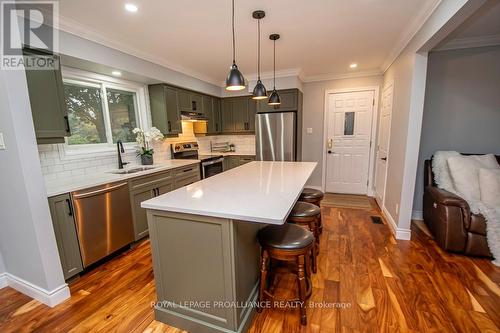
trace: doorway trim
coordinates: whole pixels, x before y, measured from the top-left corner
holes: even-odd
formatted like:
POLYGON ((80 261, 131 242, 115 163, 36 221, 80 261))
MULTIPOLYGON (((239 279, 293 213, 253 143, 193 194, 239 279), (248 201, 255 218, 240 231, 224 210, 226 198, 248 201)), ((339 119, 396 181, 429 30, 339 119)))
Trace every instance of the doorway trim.
POLYGON ((324 115, 323 120, 324 124, 323 133, 322 156, 322 183, 321 188, 324 193, 326 189, 326 161, 327 139, 329 107, 328 96, 331 94, 347 93, 351 92, 374 91, 374 102, 372 119, 370 145, 368 178, 367 193, 368 196, 373 197, 374 195, 373 187, 374 175, 374 161, 376 141, 377 137, 378 123, 379 93, 380 86, 368 86, 366 87, 335 89, 329 89, 325 90, 324 101, 324 115))

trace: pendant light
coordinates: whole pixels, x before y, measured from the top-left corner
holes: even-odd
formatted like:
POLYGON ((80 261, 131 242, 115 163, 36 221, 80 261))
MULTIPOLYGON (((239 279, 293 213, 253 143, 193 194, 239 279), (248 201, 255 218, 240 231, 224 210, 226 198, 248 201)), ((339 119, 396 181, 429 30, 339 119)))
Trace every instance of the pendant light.
POLYGON ((232 91, 236 91, 245 89, 245 80, 243 76, 240 71, 239 71, 235 61, 235 42, 234 13, 234 0, 232 0, 232 36, 233 58, 233 63, 229 73, 226 80, 226 90, 232 91))
POLYGON ((253 90, 252 99, 256 100, 265 99, 267 98, 267 92, 265 87, 261 80, 260 73, 260 53, 261 55, 260 48, 260 20, 265 17, 265 12, 261 10, 258 10, 253 12, 252 16, 253 18, 258 20, 258 79, 256 84, 253 90))
POLYGON ((273 90, 268 100, 268 105, 279 105, 281 104, 280 97, 277 91, 276 90, 276 85, 275 87, 276 79, 275 75, 276 69, 276 40, 280 39, 280 34, 272 34, 269 36, 270 40, 273 40, 274 46, 273 44, 274 52, 273 59, 274 63, 273 76, 273 90))

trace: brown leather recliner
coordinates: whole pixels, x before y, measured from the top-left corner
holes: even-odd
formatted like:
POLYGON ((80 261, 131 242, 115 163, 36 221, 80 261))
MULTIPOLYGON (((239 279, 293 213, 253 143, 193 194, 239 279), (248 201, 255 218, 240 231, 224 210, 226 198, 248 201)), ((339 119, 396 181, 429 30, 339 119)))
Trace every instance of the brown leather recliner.
MULTIPOLYGON (((423 214, 424 220, 434 237, 439 246, 448 251, 467 254, 473 256, 492 256, 487 243, 486 234, 486 223, 485 218, 481 215, 471 213, 468 203, 460 197, 454 194, 437 187, 434 178, 431 165, 431 160, 426 160, 424 168, 424 191, 423 214)), ((496 156, 497 161, 500 165, 500 156, 496 156)))

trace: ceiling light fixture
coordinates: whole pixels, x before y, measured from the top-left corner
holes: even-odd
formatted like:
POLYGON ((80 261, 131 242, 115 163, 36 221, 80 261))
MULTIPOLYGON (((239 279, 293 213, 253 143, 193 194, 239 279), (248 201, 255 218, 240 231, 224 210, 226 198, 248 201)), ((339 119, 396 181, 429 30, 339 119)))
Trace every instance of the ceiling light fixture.
POLYGON ((232 91, 236 91, 245 89, 245 80, 243 76, 240 71, 239 71, 235 61, 235 39, 234 16, 234 0, 232 0, 232 35, 233 57, 233 63, 229 73, 226 80, 226 90, 232 91))
POLYGON ((114 72, 113 70, 111 74, 115 76, 120 76, 123 74, 119 71, 115 70, 114 72))
POLYGON ((276 40, 280 39, 280 34, 271 34, 269 37, 271 41, 272 39, 274 44, 273 47, 274 52, 273 59, 274 64, 273 69, 273 90, 268 100, 268 105, 279 105, 281 104, 280 97, 277 91, 276 90, 276 74, 275 76, 276 68, 276 40))
POLYGON ((138 10, 138 9, 137 5, 130 3, 126 3, 125 6, 124 6, 127 11, 132 12, 137 12, 138 10))
POLYGON ((358 65, 356 63, 352 63, 351 65, 350 63, 350 68, 355 69, 353 68, 357 68, 358 65))
POLYGON ((260 48, 260 20, 265 17, 265 12, 261 10, 258 10, 253 12, 252 17, 258 21, 258 79, 256 84, 253 90, 253 94, 252 99, 256 100, 265 99, 267 98, 267 92, 265 87, 261 80, 260 73, 260 53, 261 55, 260 48))

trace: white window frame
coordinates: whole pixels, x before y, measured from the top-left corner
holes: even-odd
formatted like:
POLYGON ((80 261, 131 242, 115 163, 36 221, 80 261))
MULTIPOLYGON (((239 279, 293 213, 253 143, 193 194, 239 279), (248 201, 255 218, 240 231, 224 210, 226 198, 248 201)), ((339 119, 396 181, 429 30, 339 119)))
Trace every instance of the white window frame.
MULTIPOLYGON (((136 98, 134 99, 135 103, 136 119, 138 127, 146 130, 151 127, 151 121, 147 86, 143 84, 99 74, 62 66, 62 70, 63 82, 72 84, 85 85, 101 89, 102 93, 102 107, 106 131, 107 143, 73 145, 69 145, 67 139, 65 140, 64 149, 60 150, 60 158, 64 160, 80 158, 87 156, 108 156, 116 154, 116 145, 109 141, 112 137, 108 104, 106 100, 107 96, 107 89, 115 89, 135 93, 136 98)), ((124 143, 124 148, 128 154, 134 152, 138 149, 136 142, 132 143, 124 143)))

